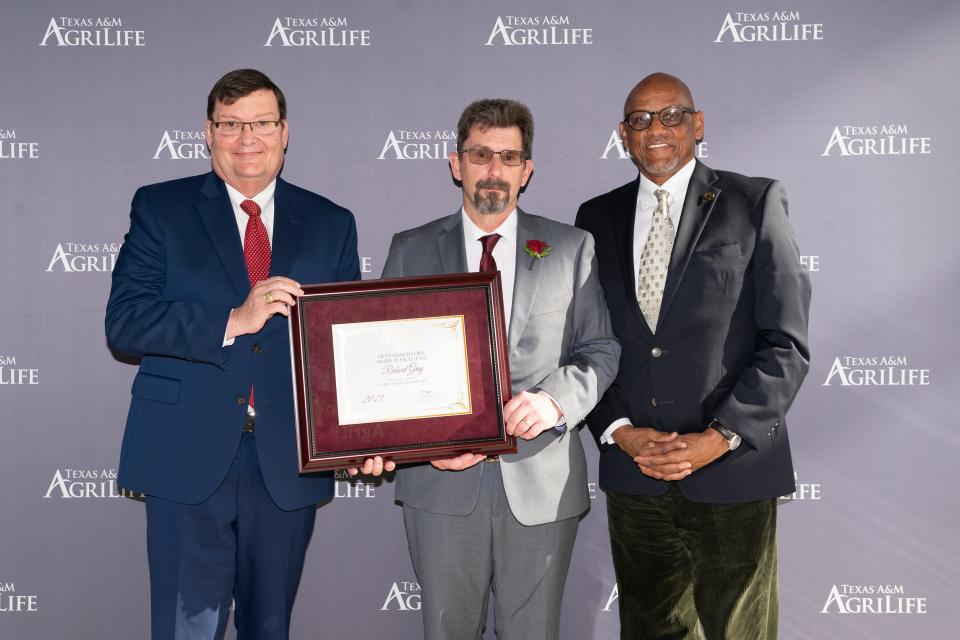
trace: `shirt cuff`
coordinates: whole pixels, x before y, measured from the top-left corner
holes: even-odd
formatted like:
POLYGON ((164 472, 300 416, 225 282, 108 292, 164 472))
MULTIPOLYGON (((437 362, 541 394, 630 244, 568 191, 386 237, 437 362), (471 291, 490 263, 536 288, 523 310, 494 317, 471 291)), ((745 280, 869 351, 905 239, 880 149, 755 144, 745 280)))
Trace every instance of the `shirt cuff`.
POLYGON ((612 436, 613 434, 619 427, 632 424, 629 418, 624 417, 613 421, 604 432, 600 435, 600 443, 606 445, 612 445, 616 444, 612 436))
POLYGON ((538 389, 535 394, 548 398, 554 405, 558 413, 558 421, 551 427, 557 434, 562 434, 567 431, 567 427, 561 407, 554 397, 541 389, 538 389))

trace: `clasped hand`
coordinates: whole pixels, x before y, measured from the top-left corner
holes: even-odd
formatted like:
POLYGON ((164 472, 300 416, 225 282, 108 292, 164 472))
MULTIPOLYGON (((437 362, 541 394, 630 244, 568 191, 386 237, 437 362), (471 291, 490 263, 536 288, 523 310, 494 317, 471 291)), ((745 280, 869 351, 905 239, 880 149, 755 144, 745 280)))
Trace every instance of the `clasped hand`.
POLYGON ((637 465, 640 471, 651 478, 668 481, 680 480, 725 454, 729 450, 726 442, 722 436, 713 429, 707 428, 704 432, 679 435, 675 432, 661 432, 651 428, 626 425, 614 431, 613 438, 617 445, 629 455, 637 465))

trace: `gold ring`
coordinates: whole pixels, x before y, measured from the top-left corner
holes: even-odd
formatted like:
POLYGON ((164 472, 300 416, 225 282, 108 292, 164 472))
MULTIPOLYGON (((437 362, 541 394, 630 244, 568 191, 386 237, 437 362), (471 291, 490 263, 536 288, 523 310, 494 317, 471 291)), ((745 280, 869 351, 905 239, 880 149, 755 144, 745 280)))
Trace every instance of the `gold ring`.
POLYGON ((273 293, 268 291, 264 296, 264 300, 266 304, 269 304, 273 302, 273 298, 272 294, 273 293))
POLYGON ((525 416, 523 420, 524 423, 528 425, 528 426, 533 424, 529 417, 530 416, 525 416))

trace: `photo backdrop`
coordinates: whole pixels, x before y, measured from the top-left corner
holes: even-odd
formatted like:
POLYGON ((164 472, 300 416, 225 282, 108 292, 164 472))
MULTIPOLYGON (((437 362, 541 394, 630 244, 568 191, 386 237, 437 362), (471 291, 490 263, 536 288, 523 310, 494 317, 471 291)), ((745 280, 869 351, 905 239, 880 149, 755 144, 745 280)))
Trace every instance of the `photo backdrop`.
MULTIPOLYGON (((957 492, 960 443, 956 404, 960 350, 955 332, 960 275, 957 165, 952 148, 958 100, 960 5, 952 1, 750 2, 551 1, 466 3, 433 1, 209 1, 5 0, 0 6, 0 292, 0 638, 146 639, 150 622, 143 505, 115 485, 115 471, 135 366, 113 359, 104 340, 103 317, 113 263, 127 229, 131 196, 138 186, 210 170, 202 133, 207 92, 224 71, 249 66, 264 70, 288 98, 290 141, 283 178, 348 206, 357 216, 364 278, 378 278, 392 233, 456 211, 461 201, 445 161, 462 107, 480 97, 510 97, 528 104, 535 116, 534 175, 520 203, 528 211, 572 223, 578 204, 637 176, 615 134, 629 88, 651 71, 666 71, 685 79, 706 119, 706 137, 697 154, 709 167, 781 179, 789 192, 791 218, 813 285, 811 370, 789 416, 799 491, 782 499, 779 526, 782 639, 950 637, 960 625, 957 492)), ((335 501, 320 508, 294 616, 294 638, 420 638, 420 600, 391 483, 340 480, 335 501)), ((562 638, 570 640, 617 638, 618 604, 606 530, 605 496, 596 486, 596 446, 583 434, 590 464, 592 508, 581 525, 564 601, 562 638)))

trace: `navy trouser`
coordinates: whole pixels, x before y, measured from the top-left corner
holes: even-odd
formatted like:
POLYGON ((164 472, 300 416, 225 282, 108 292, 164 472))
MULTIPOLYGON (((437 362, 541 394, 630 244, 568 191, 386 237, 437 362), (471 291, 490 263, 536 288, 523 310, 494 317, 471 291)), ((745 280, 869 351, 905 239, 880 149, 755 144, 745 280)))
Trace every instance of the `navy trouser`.
POLYGON ((148 556, 150 569, 152 628, 152 640, 210 640, 222 638, 227 623, 231 601, 235 602, 235 622, 238 640, 288 639, 290 616, 316 514, 316 506, 286 512, 274 504, 263 482, 253 433, 244 433, 234 461, 227 475, 214 494, 199 504, 184 504, 152 496, 146 498, 148 556))

